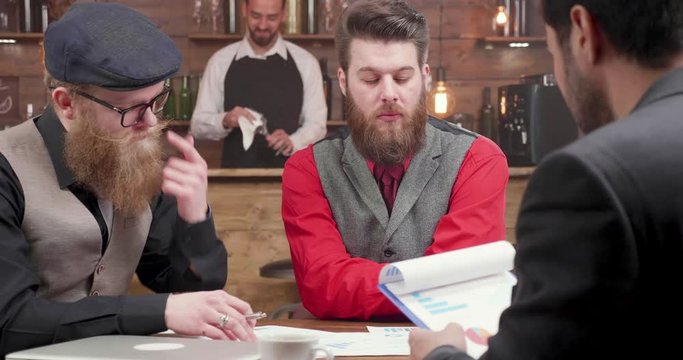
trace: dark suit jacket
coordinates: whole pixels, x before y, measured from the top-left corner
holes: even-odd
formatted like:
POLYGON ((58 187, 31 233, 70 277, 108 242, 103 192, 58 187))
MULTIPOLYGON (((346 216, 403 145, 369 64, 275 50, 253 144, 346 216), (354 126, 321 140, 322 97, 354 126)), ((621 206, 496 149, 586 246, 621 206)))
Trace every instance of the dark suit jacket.
MULTIPOLYGON (((519 281, 511 306, 502 315, 498 334, 489 340, 489 350, 481 359, 631 359, 680 358, 678 341, 682 342, 683 295, 683 68, 671 72, 653 85, 646 93, 630 116, 593 132, 547 158, 536 170, 530 181, 523 201, 517 226, 518 247, 515 265, 519 281)), ((427 359, 466 359, 466 355, 451 347, 442 347, 433 352, 427 359)))

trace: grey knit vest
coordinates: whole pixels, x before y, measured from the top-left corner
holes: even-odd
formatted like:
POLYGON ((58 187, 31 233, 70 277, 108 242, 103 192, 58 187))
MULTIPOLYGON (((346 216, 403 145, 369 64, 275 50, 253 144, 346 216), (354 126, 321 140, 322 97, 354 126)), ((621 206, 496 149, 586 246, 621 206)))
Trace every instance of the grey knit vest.
POLYGON ((366 161, 353 145, 351 137, 345 134, 334 138, 328 138, 314 145, 313 150, 316 165, 325 195, 331 207, 332 213, 347 250, 352 257, 361 257, 377 262, 393 262, 421 256, 432 242, 432 236, 441 217, 447 213, 453 185, 465 155, 476 138, 476 134, 442 121, 430 118, 427 124, 425 145, 415 153, 400 184, 391 217, 389 215, 375 179, 370 171, 366 161))
POLYGON ((144 247, 152 219, 150 208, 139 216, 127 218, 114 213, 108 245, 105 254, 101 255, 102 239, 97 221, 89 211, 69 189, 60 189, 51 160, 43 139, 33 121, 27 121, 0 133, 0 151, 10 163, 22 186, 25 204, 22 226, 23 233, 29 245, 28 259, 40 282, 37 295, 51 300, 72 302, 89 295, 122 295, 126 293, 144 247))

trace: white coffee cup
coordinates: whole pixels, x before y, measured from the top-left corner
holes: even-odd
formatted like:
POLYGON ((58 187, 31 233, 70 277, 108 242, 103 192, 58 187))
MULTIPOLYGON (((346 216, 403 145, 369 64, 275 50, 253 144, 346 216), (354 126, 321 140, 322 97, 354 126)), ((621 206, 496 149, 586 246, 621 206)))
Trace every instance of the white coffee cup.
POLYGON ((316 354, 323 352, 328 360, 335 359, 330 351, 318 346, 318 338, 316 335, 304 334, 272 334, 259 337, 258 344, 259 352, 261 360, 312 360, 316 358, 316 354))

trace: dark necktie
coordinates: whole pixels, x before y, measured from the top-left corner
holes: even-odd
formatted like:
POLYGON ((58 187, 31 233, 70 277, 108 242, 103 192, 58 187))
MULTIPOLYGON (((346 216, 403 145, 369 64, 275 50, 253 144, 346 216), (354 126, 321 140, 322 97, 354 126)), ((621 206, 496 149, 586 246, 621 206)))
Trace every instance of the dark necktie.
POLYGON ((375 165, 373 172, 373 174, 378 183, 379 189, 384 199, 389 214, 391 214, 398 189, 403 175, 405 171, 402 163, 395 165, 375 165))

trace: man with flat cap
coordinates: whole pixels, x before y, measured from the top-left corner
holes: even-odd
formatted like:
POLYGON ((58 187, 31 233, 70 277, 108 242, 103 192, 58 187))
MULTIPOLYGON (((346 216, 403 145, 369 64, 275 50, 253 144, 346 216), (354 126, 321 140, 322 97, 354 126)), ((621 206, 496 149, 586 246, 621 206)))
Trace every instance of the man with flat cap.
POLYGON ((92 3, 75 5, 58 21, 50 25, 45 34, 46 82, 51 91, 51 103, 41 116, 0 133, 0 343, 0 357, 15 350, 102 334, 148 334, 170 329, 180 334, 203 335, 218 339, 255 340, 252 321, 243 317, 252 311, 249 305, 223 291, 227 276, 226 250, 217 238, 207 200, 207 165, 194 148, 192 136, 184 138, 168 131, 167 140, 181 154, 164 162, 161 149, 161 126, 156 117, 169 96, 163 82, 180 68, 180 55, 172 40, 142 15, 120 4, 92 3), (136 296, 125 295, 134 272, 142 283, 159 294, 136 296))

